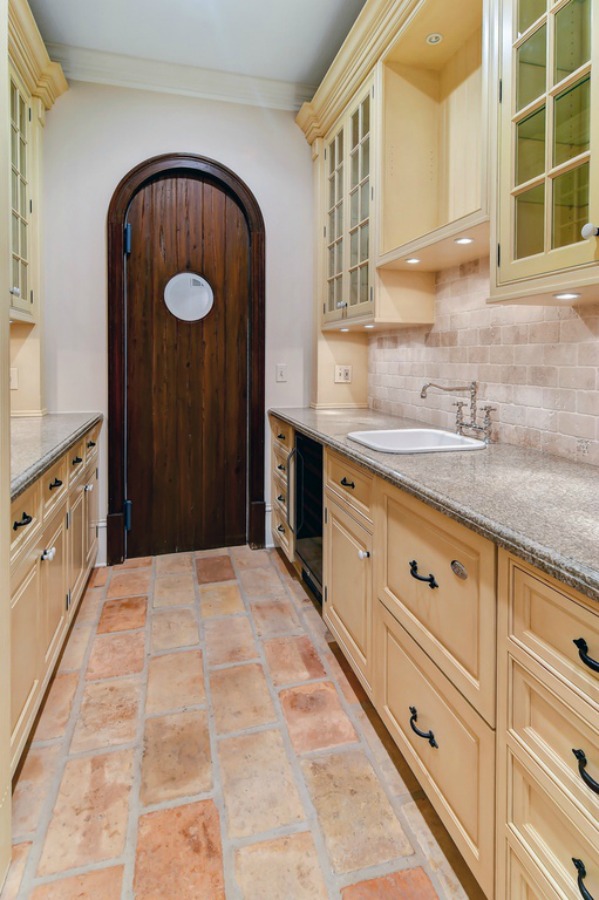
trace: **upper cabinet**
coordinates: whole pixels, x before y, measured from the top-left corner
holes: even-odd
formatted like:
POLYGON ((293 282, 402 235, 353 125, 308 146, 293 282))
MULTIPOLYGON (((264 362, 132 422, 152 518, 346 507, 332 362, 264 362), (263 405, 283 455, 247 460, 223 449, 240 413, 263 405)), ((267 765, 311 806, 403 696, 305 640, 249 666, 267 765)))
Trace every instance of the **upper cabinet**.
POLYGON ((50 60, 26 0, 10 0, 8 41, 10 94, 7 105, 10 131, 10 168, 7 174, 10 180, 10 287, 9 301, 11 320, 33 324, 37 323, 39 308, 39 208, 42 137, 45 113, 68 86, 60 65, 50 60))
POLYGON ((501 62, 496 213, 497 226, 491 299, 541 303, 598 301, 599 238, 593 228, 583 234, 584 225, 599 225, 599 11, 594 0, 504 0, 500 8, 501 62))
POLYGON ((378 265, 395 269, 435 271, 480 257, 488 252, 489 228, 488 167, 489 85, 490 76, 489 19, 484 0, 460 0, 458 15, 455 4, 441 0, 428 0, 415 5, 412 15, 383 56, 377 68, 381 95, 381 125, 378 265))

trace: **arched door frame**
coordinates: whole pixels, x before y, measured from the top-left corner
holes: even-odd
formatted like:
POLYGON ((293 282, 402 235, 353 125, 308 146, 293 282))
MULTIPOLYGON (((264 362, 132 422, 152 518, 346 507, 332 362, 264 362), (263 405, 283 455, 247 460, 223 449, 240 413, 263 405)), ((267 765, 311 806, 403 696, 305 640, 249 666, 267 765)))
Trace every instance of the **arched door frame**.
POLYGON ((264 440, 265 418, 264 384, 265 232, 262 214, 253 193, 231 170, 209 158, 187 154, 167 154, 148 159, 131 170, 121 181, 113 194, 108 213, 108 393, 109 503, 107 522, 107 542, 108 564, 116 564, 124 559, 125 444, 125 225, 128 208, 135 194, 152 180, 169 175, 198 176, 226 189, 238 203, 247 221, 250 237, 250 285, 248 330, 249 338, 248 382, 249 389, 247 495, 248 508, 247 539, 251 546, 264 546, 265 522, 264 481, 264 440))

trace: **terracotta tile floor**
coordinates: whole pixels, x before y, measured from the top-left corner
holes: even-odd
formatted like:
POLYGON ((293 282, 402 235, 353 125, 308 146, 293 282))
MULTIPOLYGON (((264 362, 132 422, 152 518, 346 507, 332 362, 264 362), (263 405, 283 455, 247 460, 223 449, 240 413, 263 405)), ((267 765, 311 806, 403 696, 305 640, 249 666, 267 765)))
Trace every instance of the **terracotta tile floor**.
POLYGON ((14 788, 14 861, 1 897, 109 900, 123 898, 290 900, 381 898, 385 900, 482 897, 450 839, 340 654, 311 600, 277 553, 242 547, 135 560, 113 569, 97 569, 93 575, 14 788))

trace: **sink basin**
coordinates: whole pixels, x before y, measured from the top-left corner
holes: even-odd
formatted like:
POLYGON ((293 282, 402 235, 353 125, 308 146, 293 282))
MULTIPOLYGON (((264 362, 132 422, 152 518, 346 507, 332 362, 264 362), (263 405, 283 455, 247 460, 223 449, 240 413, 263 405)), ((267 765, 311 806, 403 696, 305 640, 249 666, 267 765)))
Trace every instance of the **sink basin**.
POLYGON ((406 429, 384 430, 358 431, 348 433, 347 438, 371 449, 382 452, 400 454, 438 452, 482 450, 486 446, 484 442, 477 439, 440 430, 423 428, 421 429, 406 429))

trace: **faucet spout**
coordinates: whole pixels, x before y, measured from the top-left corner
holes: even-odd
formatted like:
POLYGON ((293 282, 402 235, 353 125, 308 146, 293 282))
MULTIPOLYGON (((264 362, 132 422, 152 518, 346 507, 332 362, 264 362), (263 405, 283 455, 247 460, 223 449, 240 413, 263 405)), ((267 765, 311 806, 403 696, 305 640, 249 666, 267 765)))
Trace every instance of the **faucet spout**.
POLYGON ((471 394, 476 391, 477 383, 474 381, 466 385, 460 385, 444 386, 433 383, 427 383, 422 387, 420 395, 422 399, 426 399, 428 388, 434 388, 443 391, 448 392, 469 391, 471 394))

